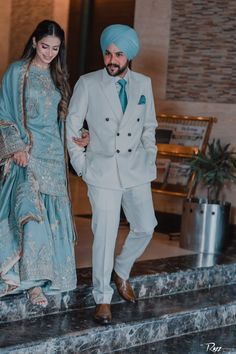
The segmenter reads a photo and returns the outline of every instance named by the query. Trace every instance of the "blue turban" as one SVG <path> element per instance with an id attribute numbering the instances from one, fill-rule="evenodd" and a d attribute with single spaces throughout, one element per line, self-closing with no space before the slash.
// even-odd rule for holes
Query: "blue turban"
<path id="1" fill-rule="evenodd" d="M 113 44 L 123 52 L 127 56 L 128 60 L 132 60 L 138 53 L 140 48 L 140 44 L 138 36 L 135 30 L 127 25 L 116 24 L 108 26 L 104 29 L 101 35 L 100 42 L 103 54 L 105 54 L 106 49 L 112 44 Z"/>

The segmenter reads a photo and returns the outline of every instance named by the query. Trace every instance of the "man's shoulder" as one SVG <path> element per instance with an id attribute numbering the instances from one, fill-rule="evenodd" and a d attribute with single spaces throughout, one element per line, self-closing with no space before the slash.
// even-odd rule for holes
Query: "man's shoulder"
<path id="1" fill-rule="evenodd" d="M 83 87 L 83 90 L 86 86 L 89 89 L 94 86 L 95 86 L 96 83 L 101 81 L 102 79 L 102 70 L 99 70 L 91 72 L 81 75 L 75 85 L 75 89 Z"/>
<path id="2" fill-rule="evenodd" d="M 102 75 L 103 69 L 99 70 L 87 73 L 81 76 L 80 78 L 87 81 L 93 80 L 100 79 Z"/>
<path id="3" fill-rule="evenodd" d="M 147 82 L 151 80 L 150 77 L 141 73 L 130 70 L 130 73 L 133 77 L 134 78 L 139 81 Z"/>

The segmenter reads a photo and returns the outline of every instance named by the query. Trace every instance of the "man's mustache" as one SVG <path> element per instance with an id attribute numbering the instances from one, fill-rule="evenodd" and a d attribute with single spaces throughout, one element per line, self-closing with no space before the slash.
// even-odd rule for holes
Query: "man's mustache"
<path id="1" fill-rule="evenodd" d="M 111 63 L 106 66 L 108 67 L 114 67 L 119 68 L 121 67 L 117 64 L 113 64 Z"/>

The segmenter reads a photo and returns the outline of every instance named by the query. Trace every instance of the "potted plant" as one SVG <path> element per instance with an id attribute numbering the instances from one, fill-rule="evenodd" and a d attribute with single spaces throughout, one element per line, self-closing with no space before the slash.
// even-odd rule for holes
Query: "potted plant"
<path id="1" fill-rule="evenodd" d="M 188 198 L 184 201 L 184 205 L 181 224 L 181 229 L 180 246 L 189 249 L 202 253 L 217 253 L 221 251 L 227 236 L 229 224 L 230 210 L 230 203 L 224 201 L 222 193 L 223 189 L 227 186 L 228 182 L 236 182 L 236 154 L 229 144 L 222 144 L 219 139 L 214 139 L 207 147 L 206 152 L 200 152 L 190 160 L 190 168 L 194 175 L 196 185 L 202 184 L 207 190 L 207 198 Z"/>

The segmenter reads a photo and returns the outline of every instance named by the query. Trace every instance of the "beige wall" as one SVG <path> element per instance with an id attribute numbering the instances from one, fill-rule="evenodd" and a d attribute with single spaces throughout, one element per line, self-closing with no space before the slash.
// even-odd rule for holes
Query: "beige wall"
<path id="1" fill-rule="evenodd" d="M 13 61 L 18 59 L 29 36 L 37 24 L 39 22 L 44 19 L 52 19 L 56 21 L 67 31 L 69 7 L 70 0 L 0 0 L 0 42 L 2 43 L 1 47 L 0 80 L 8 65 Z"/>
<path id="2" fill-rule="evenodd" d="M 135 60 L 133 64 L 133 69 L 144 73 L 152 78 L 157 113 L 171 113 L 189 115 L 194 115 L 215 116 L 218 120 L 213 129 L 211 137 L 220 137 L 223 142 L 228 142 L 235 146 L 236 126 L 236 104 L 230 104 L 209 103 L 195 102 L 171 101 L 165 99 L 167 75 L 168 51 L 170 33 L 171 11 L 171 0 L 136 0 L 135 17 L 135 27 L 139 34 L 142 45 L 140 54 Z M 159 195 L 155 195 L 154 200 L 157 209 L 169 212 L 174 212 L 181 213 L 182 209 L 182 200 L 177 198 L 163 197 Z M 231 218 L 231 222 L 236 223 L 236 185 L 232 185 L 230 190 L 225 191 L 225 196 L 228 201 L 232 203 L 233 207 Z"/>
<path id="3" fill-rule="evenodd" d="M 10 44 L 9 37 L 10 39 L 10 26 L 11 20 L 10 22 L 11 10 L 11 0 L 5 1 L 7 0 L 0 0 L 0 10 L 1 8 L 0 15 L 0 41 L 1 45 L 0 66 L 0 78 L 1 78 L 8 65 L 9 46 Z"/>
<path id="4" fill-rule="evenodd" d="M 61 25 L 65 32 L 66 37 L 67 36 L 68 22 L 69 14 L 69 10 L 70 0 L 54 0 L 53 3 L 53 19 Z"/>

